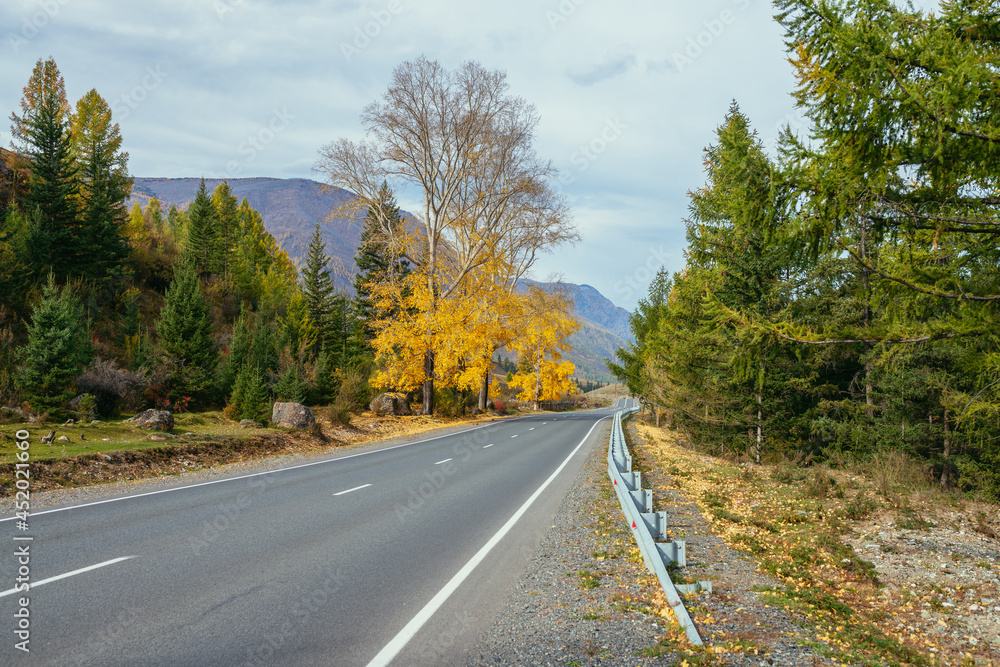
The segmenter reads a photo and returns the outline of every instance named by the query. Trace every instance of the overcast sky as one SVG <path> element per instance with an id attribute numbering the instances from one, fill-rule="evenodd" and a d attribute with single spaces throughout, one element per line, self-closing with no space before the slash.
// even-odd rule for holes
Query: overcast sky
<path id="1" fill-rule="evenodd" d="M 132 175 L 147 177 L 318 177 L 312 171 L 319 147 L 339 137 L 362 138 L 358 117 L 364 105 L 382 96 L 395 65 L 423 54 L 453 69 L 468 59 L 507 72 L 511 92 L 535 104 L 541 116 L 536 143 L 539 154 L 558 166 L 583 239 L 576 247 L 560 249 L 537 264 L 535 278 L 543 280 L 556 273 L 569 282 L 591 284 L 619 305 L 632 310 L 660 264 L 673 271 L 682 269 L 687 191 L 704 183 L 702 153 L 735 98 L 769 148 L 783 123 L 802 126 L 790 96 L 794 83 L 770 2 L 759 0 L 380 0 L 355 2 L 323 0 L 1 0 L 0 7 L 0 109 L 6 115 L 18 108 L 22 90 L 38 58 L 55 57 L 73 103 L 93 87 L 111 104 L 122 130 Z M 9 122 L 0 125 L 0 145 L 10 145 Z M 401 205 L 416 213 L 419 200 L 404 194 Z"/>

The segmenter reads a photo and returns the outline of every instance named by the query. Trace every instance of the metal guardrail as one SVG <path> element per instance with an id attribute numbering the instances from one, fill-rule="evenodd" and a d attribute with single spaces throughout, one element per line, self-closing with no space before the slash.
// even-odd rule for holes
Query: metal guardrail
<path id="1" fill-rule="evenodd" d="M 668 562 L 684 568 L 686 564 L 685 542 L 679 540 L 666 543 L 666 512 L 653 512 L 653 490 L 642 488 L 641 472 L 632 470 L 632 458 L 626 446 L 621 416 L 635 414 L 639 407 L 621 409 L 615 413 L 610 439 L 608 454 L 608 471 L 627 522 L 648 568 L 655 573 L 679 624 L 684 630 L 690 642 L 695 645 L 704 645 L 679 595 L 679 591 L 686 594 L 711 589 L 710 581 L 686 585 L 675 585 L 670 578 L 667 568 Z"/>

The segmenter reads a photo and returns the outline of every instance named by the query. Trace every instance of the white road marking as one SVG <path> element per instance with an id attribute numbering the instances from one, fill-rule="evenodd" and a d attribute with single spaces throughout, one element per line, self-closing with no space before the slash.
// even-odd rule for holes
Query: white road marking
<path id="1" fill-rule="evenodd" d="M 512 439 L 518 437 L 518 434 L 516 434 L 511 436 Z"/>
<path id="2" fill-rule="evenodd" d="M 56 581 L 101 568 L 137 557 L 135 556 L 121 557 L 76 570 L 60 575 L 34 582 L 30 582 L 30 590 L 39 586 Z M 0 592 L 0 597 L 4 597 L 20 591 L 16 588 Z"/>
<path id="3" fill-rule="evenodd" d="M 440 465 L 448 462 L 453 460 L 452 458 L 448 458 L 448 459 L 443 460 L 436 463 L 433 465 Z"/>
<path id="4" fill-rule="evenodd" d="M 547 479 L 497 532 L 452 578 L 370 662 L 367 667 L 383 667 L 389 664 L 421 628 L 485 558 L 492 549 L 514 526 L 527 511 L 533 503 L 557 477 L 582 447 L 596 427 L 605 417 L 595 423 L 576 447 Z"/>
<path id="5" fill-rule="evenodd" d="M 494 446 L 494 443 L 492 443 L 490 444 L 483 447 L 484 448 L 488 448 Z"/>
<path id="6" fill-rule="evenodd" d="M 341 461 L 353 458 L 420 444 L 493 426 L 495 422 L 491 422 L 465 430 L 407 443 L 329 459 L 239 476 L 174 487 L 148 492 L 118 497 L 30 513 L 33 517 L 70 510 L 156 495 L 256 477 L 281 472 Z M 0 523 L 15 520 L 15 516 L 0 519 Z M 508 420 L 501 420 L 506 423 L 529 418 L 521 417 Z"/>
<path id="7" fill-rule="evenodd" d="M 339 492 L 333 494 L 333 496 L 339 496 L 343 495 L 372 486 L 373 484 L 369 483 Z"/>
<path id="8" fill-rule="evenodd" d="M 535 430 L 534 427 L 532 427 L 528 429 L 530 430 L 528 431 L 532 431 Z"/>

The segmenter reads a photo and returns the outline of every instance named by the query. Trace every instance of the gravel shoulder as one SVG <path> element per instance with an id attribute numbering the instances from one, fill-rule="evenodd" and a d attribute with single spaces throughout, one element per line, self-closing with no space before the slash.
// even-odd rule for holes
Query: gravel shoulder
<path id="1" fill-rule="evenodd" d="M 479 667 L 502 665 L 583 665 L 634 666 L 676 664 L 792 665 L 830 664 L 803 643 L 807 632 L 782 610 L 766 604 L 751 587 L 776 583 L 758 571 L 752 562 L 717 538 L 697 508 L 679 492 L 657 503 L 668 511 L 668 523 L 674 526 L 674 539 L 686 539 L 688 567 L 683 575 L 693 580 L 712 579 L 715 593 L 687 597 L 686 604 L 708 648 L 700 650 L 690 646 L 676 622 L 655 576 L 646 569 L 608 480 L 606 446 L 595 448 L 518 584 L 493 626 L 471 652 L 470 664 Z"/>
<path id="2" fill-rule="evenodd" d="M 469 665 L 480 667 L 500 665 L 862 665 L 905 664 L 991 666 L 1000 664 L 1000 607 L 997 590 L 1000 567 L 1000 543 L 989 527 L 997 519 L 995 506 L 940 507 L 940 498 L 896 497 L 895 502 L 873 500 L 864 480 L 837 474 L 828 497 L 799 499 L 812 480 L 804 470 L 790 485 L 772 481 L 789 471 L 768 466 L 742 466 L 652 441 L 650 427 L 628 423 L 626 429 L 637 461 L 645 462 L 644 479 L 654 490 L 655 509 L 667 511 L 670 537 L 687 541 L 687 568 L 673 572 L 675 582 L 712 581 L 713 592 L 684 598 L 706 647 L 694 649 L 679 629 L 654 576 L 646 570 L 608 482 L 605 449 L 595 448 L 525 572 L 492 626 L 470 651 Z M 826 520 L 837 527 L 837 544 L 817 549 L 801 544 L 828 531 Z M 870 517 L 840 521 L 843 507 L 871 507 Z M 798 548 L 807 554 L 796 572 L 783 552 Z M 773 539 L 772 551 L 752 549 L 757 540 Z M 871 586 L 859 572 L 880 583 Z M 831 617 L 824 605 L 840 611 Z"/>

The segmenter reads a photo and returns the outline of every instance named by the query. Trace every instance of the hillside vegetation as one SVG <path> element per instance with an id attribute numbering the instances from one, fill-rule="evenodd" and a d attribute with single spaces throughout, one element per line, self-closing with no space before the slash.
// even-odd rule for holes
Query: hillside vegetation
<path id="1" fill-rule="evenodd" d="M 615 373 L 697 447 L 719 455 L 745 456 L 756 462 L 795 458 L 820 462 L 845 457 L 874 460 L 897 454 L 913 458 L 942 488 L 1000 501 L 1000 220 L 1000 102 L 995 89 L 1000 10 L 993 1 L 947 2 L 934 14 L 885 2 L 812 2 L 781 0 L 775 3 L 797 82 L 794 98 L 809 122 L 801 135 L 785 131 L 776 156 L 767 155 L 749 119 L 734 101 L 704 155 L 706 182 L 691 191 L 684 270 L 660 272 L 630 323 L 637 342 L 619 351 Z"/>

